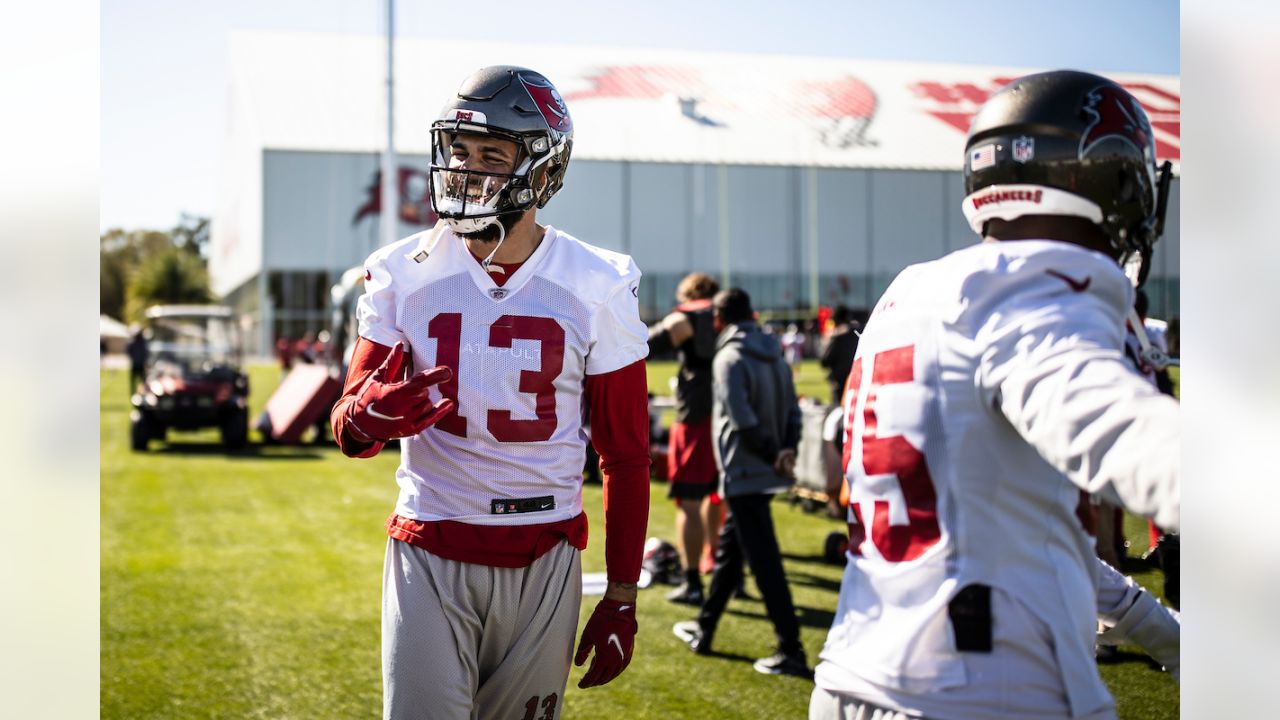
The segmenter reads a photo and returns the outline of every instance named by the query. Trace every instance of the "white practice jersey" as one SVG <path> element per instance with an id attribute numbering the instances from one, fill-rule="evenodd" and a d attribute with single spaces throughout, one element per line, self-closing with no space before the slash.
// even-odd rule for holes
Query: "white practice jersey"
<path id="1" fill-rule="evenodd" d="M 1121 350 L 1133 290 L 1115 262 L 1101 254 L 1056 241 L 1019 241 L 976 245 L 903 270 L 880 299 L 862 335 L 844 395 L 846 477 L 850 485 L 850 545 L 837 611 L 816 673 L 818 686 L 934 718 L 1111 717 L 1115 708 L 1093 661 L 1099 574 L 1092 541 L 1076 514 L 1084 490 L 1177 528 L 1180 474 L 1177 405 L 1136 374 Z M 957 592 L 972 583 L 991 587 L 993 652 L 958 652 L 947 605 Z"/>
<path id="2" fill-rule="evenodd" d="M 417 371 L 443 364 L 453 369 L 453 378 L 432 389 L 432 401 L 453 397 L 458 410 L 416 436 L 402 440 L 397 514 L 420 521 L 449 520 L 488 525 L 538 524 L 569 519 L 580 513 L 586 437 L 583 427 L 584 376 L 611 372 L 647 356 L 647 329 L 639 318 L 637 292 L 640 272 L 629 256 L 597 248 L 549 227 L 536 250 L 500 288 L 455 235 L 445 228 L 432 249 L 430 230 L 379 249 L 366 261 L 366 289 L 357 306 L 360 336 L 386 346 L 403 343 Z"/>

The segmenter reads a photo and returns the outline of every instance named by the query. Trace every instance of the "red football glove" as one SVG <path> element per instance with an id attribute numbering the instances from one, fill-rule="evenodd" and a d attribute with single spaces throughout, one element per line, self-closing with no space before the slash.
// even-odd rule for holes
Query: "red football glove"
<path id="1" fill-rule="evenodd" d="M 446 366 L 439 366 L 421 372 L 402 382 L 393 382 L 401 367 L 404 352 L 402 343 L 396 343 L 382 364 L 368 378 L 357 393 L 356 401 L 350 405 L 348 422 L 358 434 L 373 440 L 385 442 L 394 438 L 415 436 L 454 410 L 456 404 L 454 400 L 446 398 L 433 405 L 428 394 L 431 387 L 450 378 L 453 372 Z"/>
<path id="2" fill-rule="evenodd" d="M 618 602 L 604 597 L 599 602 L 584 628 L 574 662 L 579 667 L 585 662 L 593 647 L 596 651 L 587 672 L 578 684 L 578 688 L 588 688 L 609 683 L 626 669 L 631 659 L 634 647 L 634 640 L 638 627 L 635 615 L 635 602 Z"/>

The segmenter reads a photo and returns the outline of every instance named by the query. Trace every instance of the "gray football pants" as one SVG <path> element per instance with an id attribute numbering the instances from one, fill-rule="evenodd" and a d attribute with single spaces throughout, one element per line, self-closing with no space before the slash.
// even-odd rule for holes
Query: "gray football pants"
<path id="1" fill-rule="evenodd" d="M 924 720 L 889 709 L 843 694 L 830 692 L 816 686 L 811 695 L 808 718 L 812 720 Z"/>
<path id="2" fill-rule="evenodd" d="M 579 551 L 564 541 L 526 568 L 498 568 L 443 559 L 399 540 L 389 539 L 384 563 L 382 625 L 384 712 L 385 720 L 436 719 L 478 720 L 501 719 L 557 720 L 560 716 L 575 640 L 582 588 Z"/>

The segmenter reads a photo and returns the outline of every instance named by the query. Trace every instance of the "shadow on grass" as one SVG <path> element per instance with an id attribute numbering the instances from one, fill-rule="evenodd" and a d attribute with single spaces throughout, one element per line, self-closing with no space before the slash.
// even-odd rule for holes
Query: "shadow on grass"
<path id="1" fill-rule="evenodd" d="M 1162 671 L 1161 665 L 1153 660 L 1148 656 L 1144 654 L 1117 649 L 1115 653 L 1108 657 L 1101 657 L 1096 660 L 1099 665 L 1118 665 L 1135 663 L 1146 666 L 1156 671 Z"/>
<path id="2" fill-rule="evenodd" d="M 154 445 L 150 452 L 158 455 L 215 456 L 224 456 L 231 459 L 280 460 L 320 460 L 325 458 L 314 446 L 291 446 L 250 444 L 239 450 L 228 450 L 216 441 L 205 442 L 177 441 Z M 147 453 L 135 453 L 142 456 Z"/>
<path id="3" fill-rule="evenodd" d="M 803 606 L 796 606 L 798 622 L 803 626 L 823 630 L 829 630 L 834 619 L 834 614 L 830 609 L 814 608 Z M 744 619 L 758 620 L 768 623 L 769 619 L 765 612 L 757 612 L 730 607 L 726 609 L 725 614 Z"/>
<path id="4" fill-rule="evenodd" d="M 712 650 L 706 655 L 697 655 L 691 652 L 689 654 L 694 657 L 726 660 L 730 661 L 739 662 L 754 663 L 757 658 L 751 657 L 745 655 L 733 653 L 727 653 L 716 650 L 713 645 Z"/>
<path id="5" fill-rule="evenodd" d="M 802 585 L 828 591 L 834 594 L 838 594 L 840 586 L 840 580 L 827 578 L 804 573 L 796 572 L 792 571 L 787 574 L 788 581 L 793 585 Z"/>
<path id="6" fill-rule="evenodd" d="M 822 553 L 804 554 L 782 551 L 781 555 L 783 559 L 799 562 L 807 562 L 826 565 L 829 565 Z"/>

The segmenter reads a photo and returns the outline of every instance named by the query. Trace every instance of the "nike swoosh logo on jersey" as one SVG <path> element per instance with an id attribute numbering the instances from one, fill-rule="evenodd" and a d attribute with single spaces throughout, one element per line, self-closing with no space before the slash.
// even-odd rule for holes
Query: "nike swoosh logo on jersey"
<path id="1" fill-rule="evenodd" d="M 1064 281 L 1068 284 L 1073 291 L 1078 292 L 1083 292 L 1088 288 L 1091 282 L 1091 275 L 1082 280 L 1077 280 L 1054 270 L 1045 270 L 1045 273 Z"/>
<path id="2" fill-rule="evenodd" d="M 391 421 L 397 421 L 403 419 L 403 416 L 389 416 L 376 411 L 372 403 L 364 409 L 367 414 L 375 418 Z"/>
<path id="3" fill-rule="evenodd" d="M 614 644 L 621 656 L 625 659 L 625 653 L 622 647 L 619 639 L 616 633 L 611 633 L 608 638 L 608 642 Z"/>
<path id="4" fill-rule="evenodd" d="M 626 610 L 632 607 L 633 606 L 627 605 L 622 605 L 617 608 L 618 612 L 621 612 Z"/>

